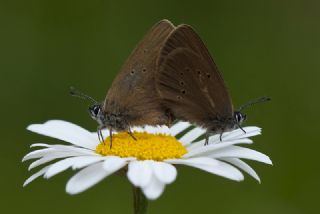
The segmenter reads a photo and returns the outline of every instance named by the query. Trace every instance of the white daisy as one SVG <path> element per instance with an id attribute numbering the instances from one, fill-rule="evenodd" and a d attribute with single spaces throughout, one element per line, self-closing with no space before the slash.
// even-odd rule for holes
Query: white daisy
<path id="1" fill-rule="evenodd" d="M 195 141 L 206 132 L 198 127 L 191 128 L 190 124 L 186 122 L 179 122 L 170 128 L 164 127 L 155 127 L 133 128 L 137 141 L 133 140 L 127 133 L 114 134 L 112 150 L 109 145 L 109 137 L 103 144 L 99 142 L 97 135 L 69 122 L 58 120 L 52 120 L 42 124 L 31 124 L 27 129 L 33 132 L 55 138 L 72 144 L 68 145 L 58 144 L 54 145 L 46 144 L 31 144 L 32 148 L 40 148 L 27 154 L 22 160 L 38 159 L 30 164 L 29 170 L 42 165 L 47 165 L 25 181 L 24 186 L 41 176 L 48 179 L 68 169 L 79 170 L 67 183 L 66 190 L 68 194 L 76 194 L 86 190 L 110 175 L 122 169 L 126 172 L 129 181 L 136 187 L 140 188 L 149 200 L 157 199 L 162 193 L 166 185 L 172 183 L 176 178 L 177 174 L 176 165 L 188 165 L 238 182 L 245 178 L 240 170 L 247 173 L 260 182 L 258 175 L 252 168 L 240 159 L 249 159 L 268 164 L 273 164 L 268 156 L 256 151 L 239 145 L 253 143 L 249 138 L 261 134 L 261 129 L 257 127 L 244 127 L 245 133 L 239 129 L 224 133 L 220 143 L 219 135 L 210 136 L 209 145 L 204 146 L 204 140 Z M 102 135 L 108 136 L 107 129 Z M 175 136 L 179 136 L 178 141 Z"/>

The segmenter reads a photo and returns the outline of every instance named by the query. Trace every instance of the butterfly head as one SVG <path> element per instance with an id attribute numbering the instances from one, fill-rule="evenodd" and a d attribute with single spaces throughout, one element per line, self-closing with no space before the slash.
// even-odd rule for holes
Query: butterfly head
<path id="1" fill-rule="evenodd" d="M 237 125 L 241 125 L 246 119 L 247 118 L 245 114 L 244 114 L 239 111 L 235 111 L 234 114 L 234 119 Z"/>
<path id="2" fill-rule="evenodd" d="M 88 110 L 89 110 L 89 113 L 92 119 L 96 120 L 99 123 L 97 124 L 103 125 L 105 120 L 105 115 L 102 109 L 102 108 L 101 104 L 94 104 L 90 106 Z"/>

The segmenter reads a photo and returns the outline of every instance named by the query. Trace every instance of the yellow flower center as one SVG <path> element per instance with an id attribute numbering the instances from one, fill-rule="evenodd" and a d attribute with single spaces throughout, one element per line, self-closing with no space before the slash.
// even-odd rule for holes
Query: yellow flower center
<path id="1" fill-rule="evenodd" d="M 174 137 L 169 135 L 161 134 L 151 134 L 144 132 L 134 132 L 133 135 L 136 139 L 135 141 L 127 132 L 122 132 L 117 134 L 113 134 L 112 139 L 112 148 L 110 148 L 110 137 L 108 137 L 101 143 L 96 147 L 96 153 L 106 156 L 134 157 L 140 160 L 154 160 L 161 161 L 167 159 L 173 159 L 181 157 L 188 152 L 183 145 Z"/>

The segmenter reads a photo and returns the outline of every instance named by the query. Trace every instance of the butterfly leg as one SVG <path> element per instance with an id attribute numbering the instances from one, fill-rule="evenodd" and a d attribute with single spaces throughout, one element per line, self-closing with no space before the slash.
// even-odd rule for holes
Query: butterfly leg
<path id="1" fill-rule="evenodd" d="M 110 150 L 112 147 L 112 128 L 111 126 L 109 130 L 110 144 Z"/>
<path id="2" fill-rule="evenodd" d="M 100 143 L 104 142 L 104 136 L 103 138 L 101 127 L 98 127 L 97 129 L 98 139 L 100 142 Z"/>
<path id="3" fill-rule="evenodd" d="M 129 126 L 128 130 L 128 134 L 135 140 L 137 140 L 134 136 Z"/>
<path id="4" fill-rule="evenodd" d="M 210 133 L 206 132 L 205 137 L 205 145 L 204 143 L 205 146 L 209 144 L 209 134 Z"/>
<path id="5" fill-rule="evenodd" d="M 238 128 L 240 128 L 246 135 L 246 131 L 238 124 L 237 123 Z"/>

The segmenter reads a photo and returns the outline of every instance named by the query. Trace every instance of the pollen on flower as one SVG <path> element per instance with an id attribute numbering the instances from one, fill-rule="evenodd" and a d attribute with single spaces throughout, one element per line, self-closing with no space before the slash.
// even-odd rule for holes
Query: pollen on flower
<path id="1" fill-rule="evenodd" d="M 154 160 L 161 161 L 167 159 L 173 159 L 181 157 L 188 152 L 183 145 L 174 137 L 169 135 L 161 134 L 151 134 L 144 132 L 134 132 L 133 135 L 138 140 L 134 140 L 129 134 L 125 132 L 121 132 L 112 136 L 112 148 L 110 148 L 110 139 L 111 138 L 107 137 L 104 142 L 100 143 L 96 148 L 96 153 L 106 156 L 134 157 L 140 160 Z"/>

